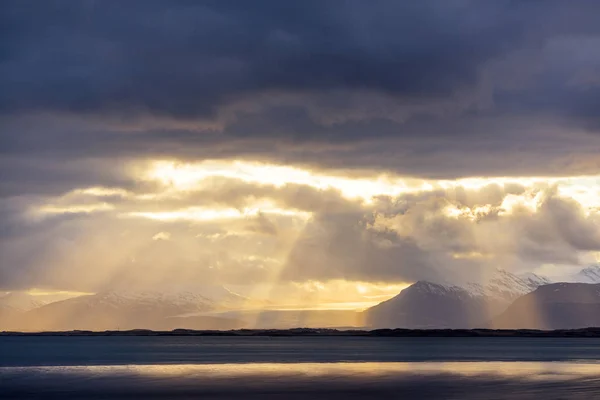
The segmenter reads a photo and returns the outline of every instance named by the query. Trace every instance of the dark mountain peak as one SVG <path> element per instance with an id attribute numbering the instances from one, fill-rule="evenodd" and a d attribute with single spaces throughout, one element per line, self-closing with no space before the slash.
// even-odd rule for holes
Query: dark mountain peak
<path id="1" fill-rule="evenodd" d="M 573 283 L 561 282 L 559 283 L 550 284 L 538 287 L 536 290 L 524 296 L 520 299 L 535 299 L 536 302 L 573 303 L 600 303 L 600 284 L 582 283 Z"/>
<path id="2" fill-rule="evenodd" d="M 367 310 L 367 324 L 374 327 L 431 328 L 439 327 L 444 328 L 473 327 L 477 321 L 481 320 L 486 307 L 479 296 L 474 296 L 467 290 L 458 286 L 435 283 L 427 281 L 419 281 L 402 291 L 396 296 Z"/>
<path id="3" fill-rule="evenodd" d="M 568 283 L 562 282 L 541 286 L 534 291 L 517 299 L 504 313 L 491 321 L 494 328 L 541 329 L 556 329 L 579 328 L 594 326 L 600 326 L 600 284 L 576 283 Z"/>
<path id="4" fill-rule="evenodd" d="M 380 327 L 434 328 L 454 327 L 463 328 L 481 326 L 505 309 L 516 298 L 550 282 L 547 278 L 531 274 L 525 277 L 520 277 L 508 271 L 499 269 L 491 270 L 477 281 L 456 284 L 426 281 L 419 281 L 408 287 L 391 299 L 367 310 L 367 322 L 373 326 Z"/>
<path id="5" fill-rule="evenodd" d="M 417 292 L 433 294 L 440 295 L 444 295 L 450 293 L 463 293 L 467 294 L 467 291 L 465 289 L 455 285 L 445 284 L 428 281 L 417 281 L 417 282 L 403 290 L 401 293 L 406 291 L 411 292 Z"/>

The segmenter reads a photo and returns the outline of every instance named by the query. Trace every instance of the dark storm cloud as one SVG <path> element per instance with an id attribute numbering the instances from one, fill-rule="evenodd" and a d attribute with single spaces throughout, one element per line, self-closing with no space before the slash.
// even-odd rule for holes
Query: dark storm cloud
<path id="1" fill-rule="evenodd" d="M 480 84 L 482 71 L 491 62 L 524 47 L 537 52 L 547 40 L 564 35 L 598 34 L 598 29 L 594 15 L 599 11 L 597 3 L 590 1 L 568 4 L 561 2 L 470 1 L 466 0 L 407 2 L 318 1 L 288 2 L 264 0 L 250 3 L 243 1 L 131 1 L 126 3 L 114 1 L 46 1 L 6 1 L 2 3 L 1 97 L 0 108 L 4 113 L 39 110 L 126 115 L 142 113 L 180 117 L 211 116 L 223 105 L 245 97 L 267 92 L 317 92 L 339 89 L 376 91 L 412 100 L 455 96 Z"/>
<path id="2" fill-rule="evenodd" d="M 477 85 L 481 65 L 517 44 L 527 24 L 527 8 L 505 1 L 491 3 L 456 1 L 396 2 L 324 1 L 285 2 L 265 0 L 250 3 L 244 1 L 166 2 L 156 1 L 118 2 L 114 1 L 50 2 L 10 1 L 2 3 L 3 46 L 1 70 L 3 92 L 0 107 L 5 112 L 40 110 L 123 114 L 144 112 L 182 117 L 212 115 L 223 104 L 244 96 L 271 91 L 318 91 L 334 89 L 366 89 L 411 97 L 451 96 L 463 87 Z"/>
<path id="3" fill-rule="evenodd" d="M 216 158 L 251 158 L 324 167 L 355 167 L 393 170 L 405 174 L 438 177 L 490 175 L 591 173 L 599 167 L 594 155 L 600 148 L 599 138 L 585 134 L 597 130 L 600 74 L 598 3 L 594 1 L 473 1 L 465 0 L 408 2 L 388 1 L 202 1 L 139 1 L 5 1 L 0 3 L 0 157 L 17 156 L 36 164 L 27 167 L 31 172 L 7 172 L 5 193 L 31 192 L 45 188 L 37 159 L 110 158 L 173 157 L 193 159 Z M 111 180 L 77 171 L 77 176 L 64 176 L 56 186 L 87 180 L 99 183 Z M 26 175 L 31 184 L 18 183 Z"/>

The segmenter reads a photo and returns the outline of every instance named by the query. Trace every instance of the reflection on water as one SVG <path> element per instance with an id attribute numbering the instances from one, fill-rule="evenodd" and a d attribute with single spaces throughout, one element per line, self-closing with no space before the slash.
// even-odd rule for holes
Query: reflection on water
<path id="1" fill-rule="evenodd" d="M 48 398 L 66 399 L 77 398 L 93 399 L 150 398 L 181 399 L 195 398 L 208 399 L 327 399 L 331 398 L 362 399 L 383 397 L 409 399 L 585 399 L 600 398 L 600 364 L 520 362 L 370 363 L 228 364 L 182 365 L 145 365 L 46 367 L 0 367 L 0 390 L 3 399 Z"/>
<path id="2" fill-rule="evenodd" d="M 463 400 L 504 399 L 600 399 L 600 339 L 458 338 L 399 338 L 309 337 L 274 338 L 244 337 L 0 337 L 0 399 L 197 399 L 379 399 L 459 399 Z"/>

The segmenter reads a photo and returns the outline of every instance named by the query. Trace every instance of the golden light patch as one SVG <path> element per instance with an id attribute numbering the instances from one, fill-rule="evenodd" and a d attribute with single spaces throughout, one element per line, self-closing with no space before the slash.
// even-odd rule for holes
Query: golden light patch
<path id="1" fill-rule="evenodd" d="M 309 297 L 303 296 L 297 298 L 291 295 L 287 301 L 296 309 L 331 309 L 333 308 L 341 310 L 362 310 L 394 297 L 411 284 L 409 283 L 385 284 L 368 282 L 339 280 L 321 281 L 313 281 L 297 282 L 293 284 L 303 291 L 300 293 L 310 293 Z M 294 292 L 290 290 L 290 294 Z"/>
<path id="2" fill-rule="evenodd" d="M 34 296 L 57 296 L 76 297 L 86 295 L 90 295 L 95 294 L 90 292 L 68 291 L 55 291 L 33 288 L 31 288 L 24 293 Z"/>
<path id="3" fill-rule="evenodd" d="M 131 194 L 126 190 L 121 188 L 94 187 L 89 187 L 87 188 L 77 189 L 69 193 L 76 194 L 81 194 L 94 196 L 99 197 L 113 197 L 111 196 L 126 197 Z"/>
<path id="4" fill-rule="evenodd" d="M 152 212 L 132 212 L 125 214 L 125 216 L 146 218 L 150 219 L 163 221 L 178 220 L 207 221 L 222 219 L 234 219 L 243 217 L 243 213 L 235 209 L 207 209 L 199 207 L 192 207 L 174 211 Z"/>
<path id="5" fill-rule="evenodd" d="M 288 184 L 306 185 L 320 190 L 333 189 L 338 190 L 347 198 L 368 200 L 379 195 L 385 195 L 396 196 L 402 193 L 421 190 L 424 180 L 392 178 L 385 175 L 378 175 L 371 178 L 351 178 L 342 176 L 330 175 L 294 167 L 254 162 L 233 161 L 205 161 L 200 163 L 190 164 L 165 161 L 159 161 L 152 163 L 149 169 L 142 175 L 143 179 L 158 181 L 170 188 L 183 191 L 192 190 L 201 186 L 202 181 L 210 177 L 221 177 L 238 179 L 249 183 L 266 184 L 278 187 Z"/>
<path id="6" fill-rule="evenodd" d="M 466 218 L 470 220 L 474 221 L 480 218 L 489 214 L 493 211 L 493 207 L 490 205 L 471 207 L 473 208 L 465 207 L 458 207 L 452 204 L 450 204 L 443 209 L 443 213 L 447 216 L 453 218 Z"/>
<path id="7" fill-rule="evenodd" d="M 60 206 L 62 205 L 47 205 L 39 207 L 34 210 L 34 214 L 42 216 L 46 215 L 65 214 L 85 214 L 102 211 L 106 211 L 113 210 L 116 206 L 105 202 L 100 203 L 88 204 L 79 204 Z"/>
<path id="8" fill-rule="evenodd" d="M 485 253 L 477 252 L 458 252 L 456 253 L 452 253 L 452 258 L 457 259 L 487 259 L 495 257 L 493 256 L 495 255 Z"/>
<path id="9" fill-rule="evenodd" d="M 357 284 L 356 287 L 358 293 L 362 294 L 366 294 L 368 292 L 368 288 L 361 284 Z"/>
<path id="10" fill-rule="evenodd" d="M 171 238 L 171 234 L 168 232 L 158 232 L 158 233 L 152 236 L 152 240 L 170 240 Z"/>
<path id="11" fill-rule="evenodd" d="M 45 204 L 31 206 L 31 214 L 37 217 L 48 215 L 97 212 L 115 210 L 120 204 L 110 201 L 111 197 L 127 198 L 129 206 L 133 202 L 156 202 L 171 198 L 182 198 L 182 192 L 211 189 L 206 184 L 207 179 L 217 177 L 229 178 L 252 184 L 280 187 L 289 184 L 308 186 L 320 190 L 336 190 L 345 198 L 361 201 L 367 209 L 379 195 L 396 198 L 405 194 L 457 189 L 480 190 L 492 184 L 504 187 L 508 185 L 519 185 L 526 189 L 522 194 L 507 194 L 498 208 L 499 215 L 525 210 L 535 212 L 546 193 L 550 191 L 561 197 L 571 199 L 579 203 L 587 214 L 600 209 L 600 176 L 558 177 L 475 177 L 452 180 L 428 180 L 371 172 L 364 172 L 360 178 L 339 172 L 335 173 L 270 163 L 235 160 L 210 160 L 194 163 L 155 160 L 143 163 L 132 163 L 130 171 L 134 178 L 159 184 L 155 191 L 137 194 L 121 188 L 92 186 L 75 189 L 55 198 L 47 199 Z M 262 213 L 291 216 L 307 219 L 312 215 L 304 211 L 282 208 L 270 200 L 254 200 L 240 208 L 209 208 L 196 206 L 160 209 L 154 213 L 131 207 L 119 215 L 159 220 L 186 220 L 207 221 L 221 219 L 237 219 Z M 491 205 L 480 205 L 470 208 L 450 203 L 443 211 L 449 217 L 475 220 L 493 211 Z"/>
<path id="12" fill-rule="evenodd" d="M 391 174 L 383 174 L 372 171 L 370 176 L 358 178 L 289 166 L 256 162 L 233 160 L 209 160 L 197 163 L 182 163 L 164 160 L 151 162 L 143 168 L 136 168 L 136 174 L 140 179 L 160 182 L 166 188 L 177 191 L 187 191 L 200 189 L 204 180 L 211 177 L 220 177 L 238 179 L 247 183 L 266 184 L 278 187 L 288 184 L 306 185 L 321 190 L 331 189 L 338 190 L 345 198 L 358 199 L 368 202 L 378 196 L 398 196 L 402 194 L 459 188 L 471 190 L 479 190 L 489 185 L 497 185 L 503 187 L 507 185 L 518 185 L 528 189 L 553 186 L 557 186 L 559 195 L 572 198 L 585 207 L 600 207 L 600 176 L 554 177 L 472 177 L 453 180 L 430 180 L 399 176 Z"/>
<path id="13" fill-rule="evenodd" d="M 132 212 L 121 215 L 125 217 L 137 217 L 163 221 L 172 221 L 181 220 L 196 221 L 231 220 L 258 216 L 260 214 L 269 214 L 296 217 L 303 219 L 310 219 L 310 213 L 292 209 L 270 208 L 260 208 L 250 207 L 242 209 L 228 208 L 217 208 L 189 207 L 177 210 L 157 212 Z"/>
<path id="14" fill-rule="evenodd" d="M 536 212 L 543 199 L 544 192 L 540 191 L 529 191 L 522 195 L 517 195 L 509 194 L 504 198 L 502 203 L 500 207 L 500 215 L 513 213 L 516 210 L 525 210 L 531 212 Z"/>

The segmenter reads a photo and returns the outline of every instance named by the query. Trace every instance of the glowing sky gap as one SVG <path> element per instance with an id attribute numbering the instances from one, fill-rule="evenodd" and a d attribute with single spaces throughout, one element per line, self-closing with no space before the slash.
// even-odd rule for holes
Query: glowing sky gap
<path id="1" fill-rule="evenodd" d="M 510 184 L 520 185 L 529 189 L 522 195 L 507 194 L 501 206 L 503 212 L 509 212 L 518 206 L 534 210 L 541 197 L 541 189 L 555 187 L 560 196 L 577 201 L 587 211 L 600 208 L 600 176 L 556 177 L 478 177 L 453 180 L 426 180 L 388 175 L 374 174 L 368 178 L 337 175 L 295 167 L 255 162 L 233 160 L 229 161 L 207 161 L 196 163 L 180 163 L 172 161 L 155 161 L 145 164 L 145 169 L 141 170 L 139 164 L 133 168 L 137 180 L 161 183 L 162 189 L 156 192 L 134 193 L 121 188 L 94 186 L 74 189 L 31 210 L 32 215 L 42 216 L 47 215 L 86 213 L 115 210 L 115 205 L 102 199 L 117 197 L 149 202 L 176 197 L 177 193 L 201 190 L 206 179 L 215 177 L 239 180 L 247 183 L 280 187 L 288 184 L 303 185 L 320 190 L 338 190 L 344 198 L 360 200 L 368 205 L 377 196 L 395 197 L 405 194 L 460 188 L 478 190 L 490 185 L 504 186 Z M 132 211 L 123 215 L 161 220 L 204 220 L 233 219 L 260 213 L 297 216 L 306 220 L 311 213 L 281 208 L 268 200 L 248 205 L 242 209 L 224 208 L 214 209 L 198 206 L 154 212 L 142 211 Z M 486 211 L 486 204 L 473 209 L 457 208 L 451 204 L 447 208 L 448 215 L 475 217 L 478 213 Z M 97 198 L 96 202 L 88 201 L 84 203 L 78 198 L 82 195 Z"/>
<path id="2" fill-rule="evenodd" d="M 124 217 L 139 217 L 165 221 L 178 220 L 203 221 L 237 219 L 255 216 L 262 214 L 272 214 L 286 216 L 291 216 L 305 219 L 310 217 L 310 213 L 294 210 L 290 210 L 275 208 L 245 208 L 241 210 L 231 208 L 215 209 L 211 209 L 199 207 L 190 207 L 184 209 L 160 212 L 133 212 L 121 215 Z"/>
<path id="3" fill-rule="evenodd" d="M 220 177 L 236 179 L 249 183 L 266 184 L 278 187 L 288 184 L 306 185 L 318 189 L 338 189 L 344 196 L 351 199 L 356 198 L 369 201 L 378 196 L 397 196 L 401 194 L 452 188 L 480 189 L 493 184 L 501 186 L 516 184 L 529 188 L 555 185 L 561 195 L 575 199 L 585 207 L 600 207 L 600 176 L 554 177 L 476 177 L 453 180 L 426 180 L 373 173 L 370 178 L 356 178 L 328 174 L 322 171 L 314 171 L 293 167 L 255 162 L 239 161 L 206 161 L 198 163 L 180 163 L 172 161 L 156 161 L 151 163 L 149 168 L 142 174 L 141 179 L 158 181 L 170 189 L 181 191 L 193 190 L 201 187 L 203 180 L 210 177 Z"/>
<path id="4" fill-rule="evenodd" d="M 264 163 L 239 161 L 209 161 L 193 164 L 189 164 L 166 161 L 158 161 L 151 164 L 151 166 L 142 177 L 151 180 L 156 180 L 175 190 L 191 190 L 199 186 L 204 179 L 211 177 L 220 177 L 238 179 L 247 183 L 267 184 L 279 187 L 288 184 L 304 185 L 323 190 L 332 188 L 338 190 L 345 196 L 349 198 L 360 198 L 368 200 L 377 195 L 395 196 L 401 193 L 422 190 L 424 182 L 407 179 L 391 179 L 386 176 L 378 176 L 370 179 L 360 178 L 354 178 L 316 173 L 305 169 Z"/>

